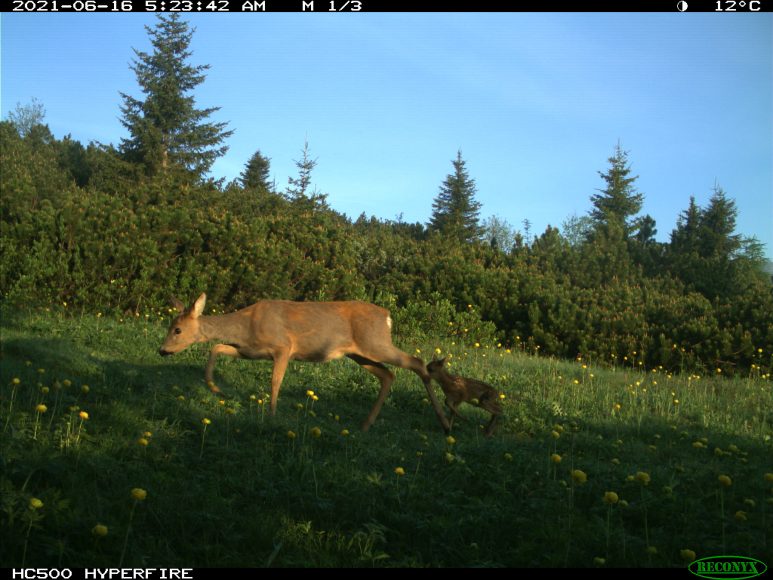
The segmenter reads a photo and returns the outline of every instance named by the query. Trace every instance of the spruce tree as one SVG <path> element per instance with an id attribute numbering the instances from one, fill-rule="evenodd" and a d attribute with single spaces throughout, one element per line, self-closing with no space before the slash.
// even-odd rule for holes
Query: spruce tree
<path id="1" fill-rule="evenodd" d="M 234 131 L 225 131 L 226 123 L 215 123 L 206 121 L 219 107 L 199 109 L 191 92 L 204 81 L 209 65 L 192 65 L 187 62 L 192 54 L 189 48 L 193 32 L 176 12 L 168 15 L 159 14 L 155 28 L 145 27 L 154 50 L 150 53 L 134 50 L 136 57 L 131 67 L 144 96 L 140 100 L 122 92 L 121 122 L 129 131 L 130 137 L 122 140 L 120 148 L 125 159 L 144 165 L 147 174 L 154 175 L 179 166 L 192 173 L 199 179 L 208 171 L 215 160 L 228 150 L 223 143 Z"/>
<path id="2" fill-rule="evenodd" d="M 311 184 L 311 174 L 317 163 L 317 159 L 312 159 L 311 156 L 308 141 L 306 139 L 302 153 L 302 158 L 295 161 L 298 172 L 298 178 L 288 177 L 288 185 L 286 189 L 286 194 L 288 198 L 298 206 L 306 207 L 311 209 L 327 207 L 326 199 L 328 195 L 320 193 L 315 189 L 313 191 L 309 191 Z"/>
<path id="3" fill-rule="evenodd" d="M 436 231 L 447 237 L 464 242 L 468 242 L 479 239 L 483 232 L 483 228 L 479 225 L 479 215 L 481 204 L 475 200 L 476 187 L 474 179 L 470 178 L 465 166 L 460 149 L 453 163 L 454 173 L 448 175 L 440 188 L 440 192 L 433 202 L 433 212 L 427 227 L 432 231 Z"/>
<path id="4" fill-rule="evenodd" d="M 626 240 L 638 227 L 637 221 L 632 219 L 641 209 L 643 201 L 643 194 L 637 192 L 634 183 L 639 176 L 629 176 L 631 170 L 628 160 L 628 152 L 624 151 L 618 142 L 613 156 L 609 158 L 610 168 L 606 173 L 598 172 L 606 183 L 606 187 L 598 190 L 599 194 L 594 194 L 591 198 L 594 208 L 591 212 L 591 216 L 599 227 L 609 226 L 613 224 L 621 228 Z"/>
<path id="5" fill-rule="evenodd" d="M 270 158 L 263 156 L 259 150 L 252 155 L 245 168 L 239 177 L 239 181 L 244 189 L 252 190 L 269 191 L 273 189 L 269 182 L 270 168 Z"/>

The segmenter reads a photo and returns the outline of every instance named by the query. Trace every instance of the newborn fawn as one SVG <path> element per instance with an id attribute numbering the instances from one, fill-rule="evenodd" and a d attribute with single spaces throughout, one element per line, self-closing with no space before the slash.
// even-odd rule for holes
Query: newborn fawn
<path id="1" fill-rule="evenodd" d="M 494 387 L 480 381 L 451 374 L 444 369 L 445 358 L 439 360 L 430 362 L 427 366 L 427 371 L 431 379 L 435 379 L 440 385 L 446 397 L 445 402 L 451 412 L 450 425 L 453 425 L 454 416 L 462 418 L 457 409 L 460 403 L 465 402 L 479 406 L 492 414 L 492 418 L 486 427 L 484 433 L 489 438 L 494 432 L 498 418 L 502 413 L 502 409 L 498 401 L 499 396 Z"/>

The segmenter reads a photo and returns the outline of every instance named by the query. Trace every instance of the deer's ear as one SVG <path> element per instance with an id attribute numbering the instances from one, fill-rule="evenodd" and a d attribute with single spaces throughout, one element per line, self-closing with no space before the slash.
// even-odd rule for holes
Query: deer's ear
<path id="1" fill-rule="evenodd" d="M 171 297 L 170 298 L 170 303 L 174 309 L 181 313 L 185 310 L 185 306 L 184 305 L 180 300 L 173 296 Z"/>
<path id="2" fill-rule="evenodd" d="M 206 302 L 206 294 L 202 293 L 192 306 L 191 311 L 194 318 L 198 318 L 203 313 Z"/>

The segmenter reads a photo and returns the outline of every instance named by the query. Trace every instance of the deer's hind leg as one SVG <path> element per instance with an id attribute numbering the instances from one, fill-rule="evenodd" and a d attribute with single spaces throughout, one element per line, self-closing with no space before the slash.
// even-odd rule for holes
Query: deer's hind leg
<path id="1" fill-rule="evenodd" d="M 385 400 L 389 393 L 391 385 L 394 380 L 394 375 L 387 367 L 380 363 L 356 354 L 348 354 L 347 357 L 355 361 L 364 369 L 377 377 L 381 385 L 377 399 L 370 413 L 361 426 L 362 431 L 368 431 L 375 421 L 379 414 Z"/>
<path id="2" fill-rule="evenodd" d="M 492 414 L 492 418 L 484 430 L 484 435 L 487 437 L 491 437 L 495 431 L 498 420 L 502 414 L 502 410 L 501 406 L 497 400 L 496 392 L 489 395 L 482 397 L 479 406 Z"/>

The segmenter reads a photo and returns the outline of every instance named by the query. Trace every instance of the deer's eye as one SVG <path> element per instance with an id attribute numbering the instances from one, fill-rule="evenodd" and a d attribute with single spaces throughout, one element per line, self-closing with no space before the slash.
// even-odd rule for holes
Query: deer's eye
<path id="1" fill-rule="evenodd" d="M 182 332 L 181 328 L 178 327 L 174 329 L 174 333 L 178 335 L 182 333 Z"/>

